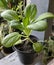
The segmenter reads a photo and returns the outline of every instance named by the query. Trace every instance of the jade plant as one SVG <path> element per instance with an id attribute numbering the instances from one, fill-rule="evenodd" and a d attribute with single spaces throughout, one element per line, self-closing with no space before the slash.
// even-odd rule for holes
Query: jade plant
<path id="1" fill-rule="evenodd" d="M 10 23 L 9 24 L 12 28 L 21 30 L 23 32 L 20 34 L 17 32 L 13 32 L 4 37 L 2 41 L 2 45 L 8 48 L 9 47 L 16 45 L 22 44 L 22 43 L 22 42 L 27 40 L 32 43 L 32 48 L 33 46 L 34 51 L 39 52 L 43 49 L 41 48 L 43 48 L 41 43 L 39 42 L 35 42 L 35 43 L 31 40 L 29 36 L 30 36 L 32 31 L 34 30 L 35 31 L 41 31 L 39 32 L 44 31 L 47 29 L 48 25 L 46 20 L 44 19 L 50 18 L 54 18 L 54 14 L 53 14 L 49 12 L 44 13 L 37 17 L 36 16 L 37 12 L 37 8 L 35 4 L 32 4 L 28 5 L 25 7 L 22 19 L 21 23 L 19 20 L 19 16 L 16 11 L 10 10 L 9 9 L 2 12 L 1 15 L 5 20 L 8 20 L 6 21 Z M 27 44 L 25 43 L 23 43 L 23 44 Z M 22 38 L 23 36 L 23 40 Z"/>

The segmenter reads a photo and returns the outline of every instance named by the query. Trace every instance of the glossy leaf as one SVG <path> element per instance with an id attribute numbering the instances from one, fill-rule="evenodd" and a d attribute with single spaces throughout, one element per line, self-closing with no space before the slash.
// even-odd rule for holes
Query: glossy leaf
<path id="1" fill-rule="evenodd" d="M 47 12 L 48 13 L 44 13 L 39 16 L 36 20 L 35 22 L 38 21 L 49 18 L 54 18 L 54 14 Z"/>
<path id="2" fill-rule="evenodd" d="M 38 52 L 38 53 L 42 51 L 43 47 L 43 45 L 42 44 L 37 42 L 38 43 L 33 43 L 33 47 L 34 51 Z"/>
<path id="3" fill-rule="evenodd" d="M 25 17 L 29 18 L 29 22 L 30 21 L 35 18 L 37 11 L 36 5 L 35 4 L 31 4 L 27 6 L 24 11 Z"/>
<path id="4" fill-rule="evenodd" d="M 1 13 L 1 16 L 5 19 L 9 21 L 14 20 L 19 20 L 18 16 L 16 12 L 17 11 L 9 10 L 5 10 L 5 11 Z"/>
<path id="5" fill-rule="evenodd" d="M 23 30 L 23 25 L 17 21 L 16 20 L 12 20 L 11 22 L 10 20 L 10 25 L 11 27 L 16 29 Z"/>
<path id="6" fill-rule="evenodd" d="M 44 20 L 40 21 L 39 21 L 35 23 L 28 25 L 28 28 L 34 30 L 38 31 L 42 31 L 46 30 L 46 29 L 48 26 L 46 21 Z"/>
<path id="7" fill-rule="evenodd" d="M 18 34 L 20 33 L 15 32 L 8 34 L 2 41 L 2 45 L 6 47 L 10 47 L 14 45 L 20 38 L 21 36 Z"/>

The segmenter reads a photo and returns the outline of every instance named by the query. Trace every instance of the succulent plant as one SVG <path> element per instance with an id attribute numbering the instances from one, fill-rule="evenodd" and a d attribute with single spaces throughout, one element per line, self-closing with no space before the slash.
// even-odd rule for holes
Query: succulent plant
<path id="1" fill-rule="evenodd" d="M 37 42 L 34 43 L 29 37 L 31 34 L 32 30 L 39 31 L 45 31 L 47 28 L 48 27 L 47 22 L 45 19 L 50 18 L 54 18 L 54 14 L 53 14 L 49 12 L 44 13 L 39 16 L 37 17 L 39 18 L 36 18 L 37 10 L 37 8 L 35 4 L 31 4 L 27 6 L 26 6 L 24 10 L 24 13 L 22 18 L 22 22 L 20 22 L 19 17 L 19 16 L 16 11 L 11 10 L 7 10 L 1 13 L 1 16 L 6 20 L 10 23 L 9 24 L 12 28 L 21 30 L 23 34 L 19 34 L 18 32 L 13 32 L 7 35 L 2 41 L 3 46 L 8 47 L 14 46 L 15 45 L 20 44 L 24 41 L 27 40 L 31 42 L 32 44 L 33 42 L 33 48 L 36 52 L 40 52 L 42 49 L 42 44 Z M 20 38 L 24 37 L 24 39 L 23 40 Z"/>

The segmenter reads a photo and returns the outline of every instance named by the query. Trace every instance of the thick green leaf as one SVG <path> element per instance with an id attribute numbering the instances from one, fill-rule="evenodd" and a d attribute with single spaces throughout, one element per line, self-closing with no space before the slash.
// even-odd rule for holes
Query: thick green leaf
<path id="1" fill-rule="evenodd" d="M 36 5 L 35 4 L 31 4 L 27 6 L 24 11 L 25 17 L 29 18 L 29 22 L 30 21 L 35 18 L 37 11 Z"/>
<path id="2" fill-rule="evenodd" d="M 2 41 L 2 45 L 6 47 L 10 47 L 14 45 L 20 38 L 21 37 L 19 33 L 15 32 L 11 33 L 5 37 Z"/>
<path id="3" fill-rule="evenodd" d="M 37 42 L 38 43 L 33 43 L 33 47 L 34 51 L 39 52 L 41 52 L 43 48 L 43 45 L 42 44 Z"/>
<path id="4" fill-rule="evenodd" d="M 35 22 L 38 21 L 49 18 L 54 18 L 54 14 L 47 12 L 48 13 L 44 13 L 39 16 L 36 20 Z"/>
<path id="5" fill-rule="evenodd" d="M 48 26 L 46 21 L 44 20 L 40 21 L 39 21 L 35 23 L 28 25 L 28 28 L 34 30 L 38 31 L 42 31 L 46 30 L 46 29 Z"/>
<path id="6" fill-rule="evenodd" d="M 16 29 L 23 30 L 24 29 L 22 24 L 15 20 L 11 20 L 13 21 L 10 21 L 10 25 L 11 27 Z"/>
<path id="7" fill-rule="evenodd" d="M 1 16 L 5 19 L 9 21 L 14 20 L 19 20 L 18 16 L 16 12 L 12 10 L 5 10 L 5 11 L 1 13 Z"/>

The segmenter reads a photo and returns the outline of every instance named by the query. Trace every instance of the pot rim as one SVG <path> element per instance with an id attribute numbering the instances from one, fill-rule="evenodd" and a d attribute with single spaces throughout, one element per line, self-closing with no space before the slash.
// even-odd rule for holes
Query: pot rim
<path id="1" fill-rule="evenodd" d="M 12 50 L 19 51 L 21 53 L 33 54 L 36 53 L 37 55 L 37 52 L 33 51 L 35 52 L 28 52 L 22 51 L 16 48 L 16 46 L 11 47 L 14 49 Z M 36 36 L 32 35 L 29 36 L 32 37 L 30 36 L 35 37 L 37 41 L 39 40 Z"/>
<path id="2" fill-rule="evenodd" d="M 22 51 L 16 48 L 16 46 L 13 46 L 13 48 L 15 51 L 19 51 L 21 53 L 33 54 L 37 52 L 28 52 Z"/>

